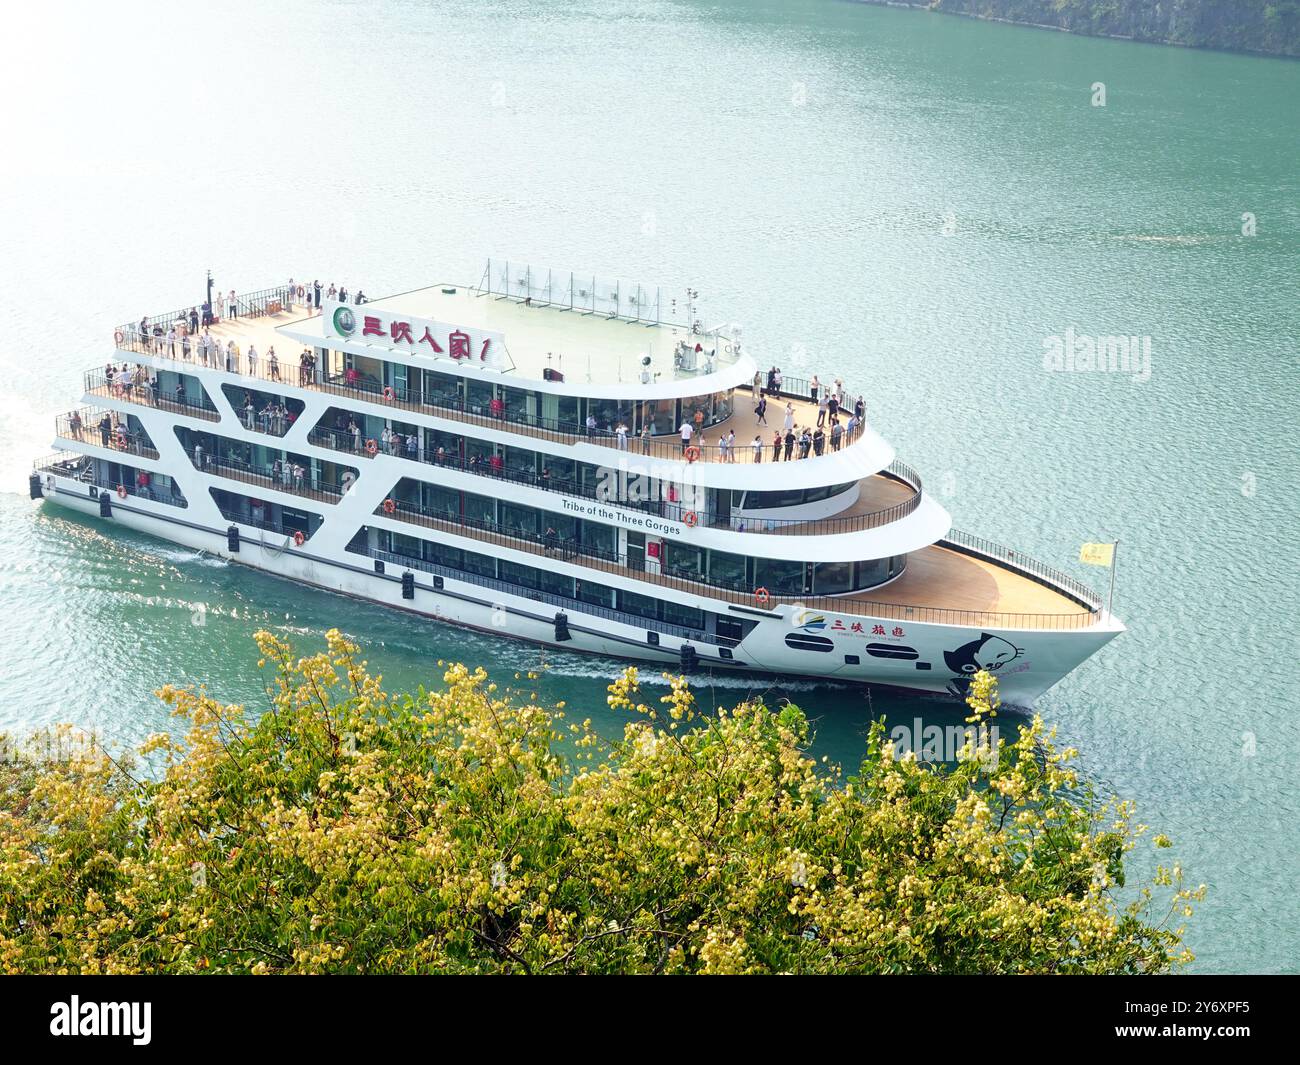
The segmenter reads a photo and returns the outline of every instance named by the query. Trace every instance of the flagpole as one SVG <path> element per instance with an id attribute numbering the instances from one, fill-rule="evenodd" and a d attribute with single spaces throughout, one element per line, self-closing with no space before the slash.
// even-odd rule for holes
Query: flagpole
<path id="1" fill-rule="evenodd" d="M 1117 566 L 1118 542 L 1118 538 L 1113 544 L 1113 550 L 1111 564 L 1111 568 L 1112 572 L 1111 576 L 1108 612 L 1113 620 L 1113 602 L 1115 582 L 1115 574 Z"/>

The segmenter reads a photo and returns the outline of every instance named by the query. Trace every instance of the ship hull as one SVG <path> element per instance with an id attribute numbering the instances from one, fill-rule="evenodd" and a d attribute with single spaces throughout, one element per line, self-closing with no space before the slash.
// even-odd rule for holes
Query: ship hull
<path id="1" fill-rule="evenodd" d="M 683 671 L 683 645 L 689 645 L 687 672 L 710 670 L 846 682 L 958 698 L 964 696 L 970 674 L 982 667 L 997 675 L 1004 702 L 1027 706 L 1124 629 L 1109 618 L 1084 628 L 1056 630 L 998 629 L 876 618 L 854 612 L 848 602 L 843 616 L 788 608 L 744 611 L 755 624 L 740 641 L 729 646 L 662 630 L 654 621 L 615 618 L 576 602 L 557 604 L 521 588 L 512 592 L 410 560 L 414 597 L 404 598 L 402 577 L 408 560 L 390 558 L 381 568 L 369 556 L 322 551 L 309 541 L 299 546 L 284 536 L 241 525 L 239 552 L 230 551 L 227 528 L 210 527 L 169 505 L 135 497 L 110 497 L 111 517 L 101 518 L 100 501 L 72 477 L 45 476 L 43 495 L 50 503 L 289 580 L 411 612 L 427 618 L 563 650 L 586 652 L 626 662 L 645 663 L 674 673 Z M 557 616 L 562 614 L 569 639 L 561 639 Z M 730 604 L 719 600 L 714 609 L 726 611 Z"/>

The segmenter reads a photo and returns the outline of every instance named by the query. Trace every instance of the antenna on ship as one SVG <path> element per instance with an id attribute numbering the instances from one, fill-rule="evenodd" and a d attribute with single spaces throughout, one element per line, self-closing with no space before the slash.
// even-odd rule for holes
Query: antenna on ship
<path id="1" fill-rule="evenodd" d="M 212 307 L 212 297 L 213 279 L 210 268 L 206 272 L 206 301 L 209 311 Z"/>

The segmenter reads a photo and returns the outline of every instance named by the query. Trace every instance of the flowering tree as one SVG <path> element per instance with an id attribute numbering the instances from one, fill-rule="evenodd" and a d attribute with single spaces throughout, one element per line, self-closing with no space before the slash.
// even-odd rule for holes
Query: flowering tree
<path id="1" fill-rule="evenodd" d="M 563 712 L 499 694 L 483 673 L 452 664 L 438 691 L 388 695 L 347 640 L 331 631 L 326 652 L 298 659 L 283 640 L 262 631 L 263 666 L 274 671 L 270 710 L 256 719 L 197 690 L 163 689 L 159 694 L 188 724 L 183 740 L 159 735 L 144 745 L 138 768 L 93 749 L 56 759 L 31 750 L 7 759 L 0 774 L 0 972 L 1101 972 L 1158 973 L 1187 960 L 1179 919 L 1204 892 L 1184 888 L 1179 870 L 1160 868 L 1150 884 L 1124 890 L 1124 858 L 1144 834 L 1129 804 L 1095 802 L 1037 719 L 994 747 L 975 730 L 955 767 L 936 767 L 898 756 L 877 725 L 860 771 L 847 779 L 806 757 L 809 727 L 799 709 L 749 703 L 701 717 L 686 682 L 676 677 L 656 707 L 642 704 L 635 669 L 610 686 L 609 704 L 631 715 L 621 740 L 609 741 Z M 997 712 L 996 683 L 982 673 L 968 698 L 975 724 Z M 1169 911 L 1152 916 L 1155 891 L 1165 897 Z"/>

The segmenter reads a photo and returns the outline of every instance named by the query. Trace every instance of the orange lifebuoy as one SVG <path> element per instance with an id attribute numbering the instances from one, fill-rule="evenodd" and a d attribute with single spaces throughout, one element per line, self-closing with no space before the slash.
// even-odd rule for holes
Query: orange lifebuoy
<path id="1" fill-rule="evenodd" d="M 373 456 L 377 453 L 378 447 L 377 441 L 371 437 L 365 444 L 365 449 L 368 454 Z"/>
<path id="2" fill-rule="evenodd" d="M 395 398 L 395 392 L 391 386 L 385 386 L 383 393 L 383 398 L 387 401 L 392 402 Z"/>
<path id="3" fill-rule="evenodd" d="M 685 457 L 689 463 L 693 463 L 699 459 L 701 454 L 700 448 L 694 445 L 690 445 L 685 450 Z"/>
<path id="4" fill-rule="evenodd" d="M 115 345 L 119 348 L 121 348 L 126 336 L 121 330 L 117 330 L 114 334 Z"/>
<path id="5" fill-rule="evenodd" d="M 296 546 L 302 546 L 306 538 L 303 532 L 300 530 L 294 533 L 293 539 Z"/>
<path id="6" fill-rule="evenodd" d="M 756 601 L 759 605 L 766 606 L 771 600 L 771 596 L 766 587 L 761 586 L 756 588 L 754 594 Z"/>
<path id="7" fill-rule="evenodd" d="M 684 523 L 689 527 L 693 527 L 697 525 L 698 521 L 698 515 L 693 511 L 686 511 L 683 517 Z"/>
<path id="8" fill-rule="evenodd" d="M 383 509 L 385 513 L 390 514 L 395 513 L 396 505 L 393 499 L 388 498 L 383 501 Z"/>
<path id="9" fill-rule="evenodd" d="M 125 499 L 128 494 L 128 488 L 123 484 L 118 484 L 116 491 L 119 498 Z"/>

